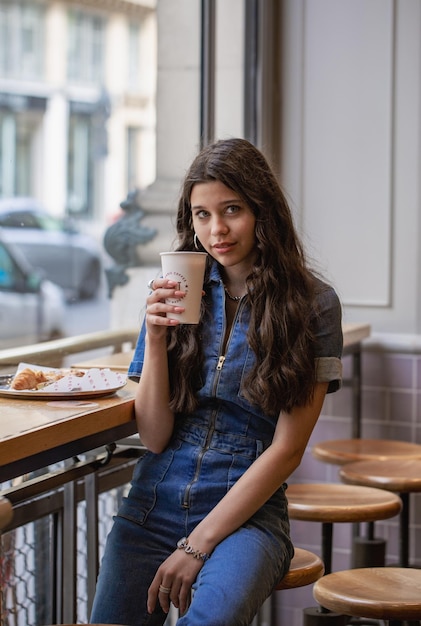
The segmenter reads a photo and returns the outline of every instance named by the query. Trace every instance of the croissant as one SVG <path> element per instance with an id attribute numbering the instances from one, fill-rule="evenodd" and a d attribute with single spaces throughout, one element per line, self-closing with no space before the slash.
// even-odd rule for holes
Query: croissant
<path id="1" fill-rule="evenodd" d="M 36 371 L 29 368 L 25 368 L 18 373 L 14 378 L 10 386 L 11 389 L 18 390 L 27 390 L 40 389 L 46 385 L 54 382 L 64 377 L 66 373 L 60 370 L 52 371 L 42 371 L 40 370 Z M 80 377 L 84 376 L 84 372 L 79 370 L 72 370 L 72 375 Z"/>
<path id="2" fill-rule="evenodd" d="M 39 384 L 47 381 L 48 379 L 43 371 L 34 371 L 29 368 L 25 368 L 18 373 L 14 378 L 11 384 L 11 389 L 21 390 L 30 389 L 35 389 Z"/>

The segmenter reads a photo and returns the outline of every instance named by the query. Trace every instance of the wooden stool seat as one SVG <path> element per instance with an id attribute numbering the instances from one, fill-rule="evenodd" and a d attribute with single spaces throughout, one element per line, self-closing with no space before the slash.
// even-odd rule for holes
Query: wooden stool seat
<path id="1" fill-rule="evenodd" d="M 376 460 L 399 459 L 406 460 L 410 458 L 416 458 L 421 459 L 421 445 L 402 441 L 377 439 L 340 439 L 338 440 L 329 440 L 315 444 L 312 448 L 312 453 L 315 458 L 321 461 L 332 464 L 341 465 L 362 460 Z"/>
<path id="2" fill-rule="evenodd" d="M 331 523 L 344 522 L 363 522 L 387 519 L 399 514 L 402 505 L 400 499 L 397 495 L 374 488 L 332 483 L 314 483 L 309 484 L 293 484 L 288 486 L 287 493 L 289 517 L 293 519 Z"/>
<path id="3" fill-rule="evenodd" d="M 321 577 L 324 573 L 324 565 L 322 559 L 315 554 L 307 550 L 300 548 L 295 548 L 294 558 L 291 561 L 290 568 L 288 572 L 275 588 L 275 590 L 280 590 L 296 588 L 308 585 L 313 583 Z"/>
<path id="4" fill-rule="evenodd" d="M 396 459 L 365 461 L 360 461 L 347 464 L 341 468 L 339 473 L 341 478 L 345 483 L 355 485 L 364 485 L 400 493 L 421 492 L 421 458 L 419 459 Z"/>
<path id="5" fill-rule="evenodd" d="M 389 459 L 374 461 L 360 461 L 344 465 L 339 472 L 341 480 L 347 484 L 369 486 L 395 492 L 399 494 L 403 504 L 400 519 L 400 551 L 399 566 L 408 568 L 409 562 L 409 536 L 410 508 L 409 493 L 421 492 L 421 459 Z"/>
<path id="6" fill-rule="evenodd" d="M 319 604 L 329 610 L 339 612 L 352 617 L 360 617 L 393 620 L 421 620 L 421 569 L 380 567 L 378 568 L 363 568 L 337 572 L 325 576 L 316 582 L 313 588 L 313 596 Z"/>
<path id="7" fill-rule="evenodd" d="M 293 484 L 288 486 L 287 493 L 289 518 L 296 520 L 318 522 L 322 522 L 322 559 L 327 573 L 331 573 L 333 528 L 333 523 L 350 523 L 369 522 L 391 518 L 400 513 L 402 505 L 401 500 L 396 494 L 375 488 L 346 485 L 335 483 L 312 483 L 310 484 Z"/>

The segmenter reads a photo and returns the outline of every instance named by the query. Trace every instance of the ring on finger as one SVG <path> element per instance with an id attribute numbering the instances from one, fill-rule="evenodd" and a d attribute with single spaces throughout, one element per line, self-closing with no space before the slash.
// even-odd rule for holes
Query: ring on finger
<path id="1" fill-rule="evenodd" d="M 153 278 L 149 280 L 147 284 L 149 290 L 153 291 L 154 289 L 154 278 Z"/>
<path id="2" fill-rule="evenodd" d="M 171 588 L 166 587 L 162 585 L 159 586 L 159 591 L 165 594 L 169 594 L 171 592 Z"/>

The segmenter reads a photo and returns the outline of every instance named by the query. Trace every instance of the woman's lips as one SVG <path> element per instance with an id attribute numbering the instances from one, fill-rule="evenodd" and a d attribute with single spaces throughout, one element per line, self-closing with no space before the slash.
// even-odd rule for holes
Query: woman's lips
<path id="1" fill-rule="evenodd" d="M 232 250 L 235 245 L 234 243 L 226 242 L 221 242 L 213 245 L 213 249 L 217 251 L 219 253 L 230 252 L 228 251 Z"/>

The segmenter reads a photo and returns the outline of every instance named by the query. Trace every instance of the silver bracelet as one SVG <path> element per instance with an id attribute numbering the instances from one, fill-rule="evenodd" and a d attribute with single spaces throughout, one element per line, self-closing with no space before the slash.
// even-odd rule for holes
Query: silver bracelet
<path id="1" fill-rule="evenodd" d="M 189 545 L 187 537 L 182 537 L 177 543 L 177 548 L 182 549 L 188 554 L 190 554 L 197 559 L 201 559 L 205 562 L 210 558 L 209 554 L 196 550 L 191 546 Z"/>

